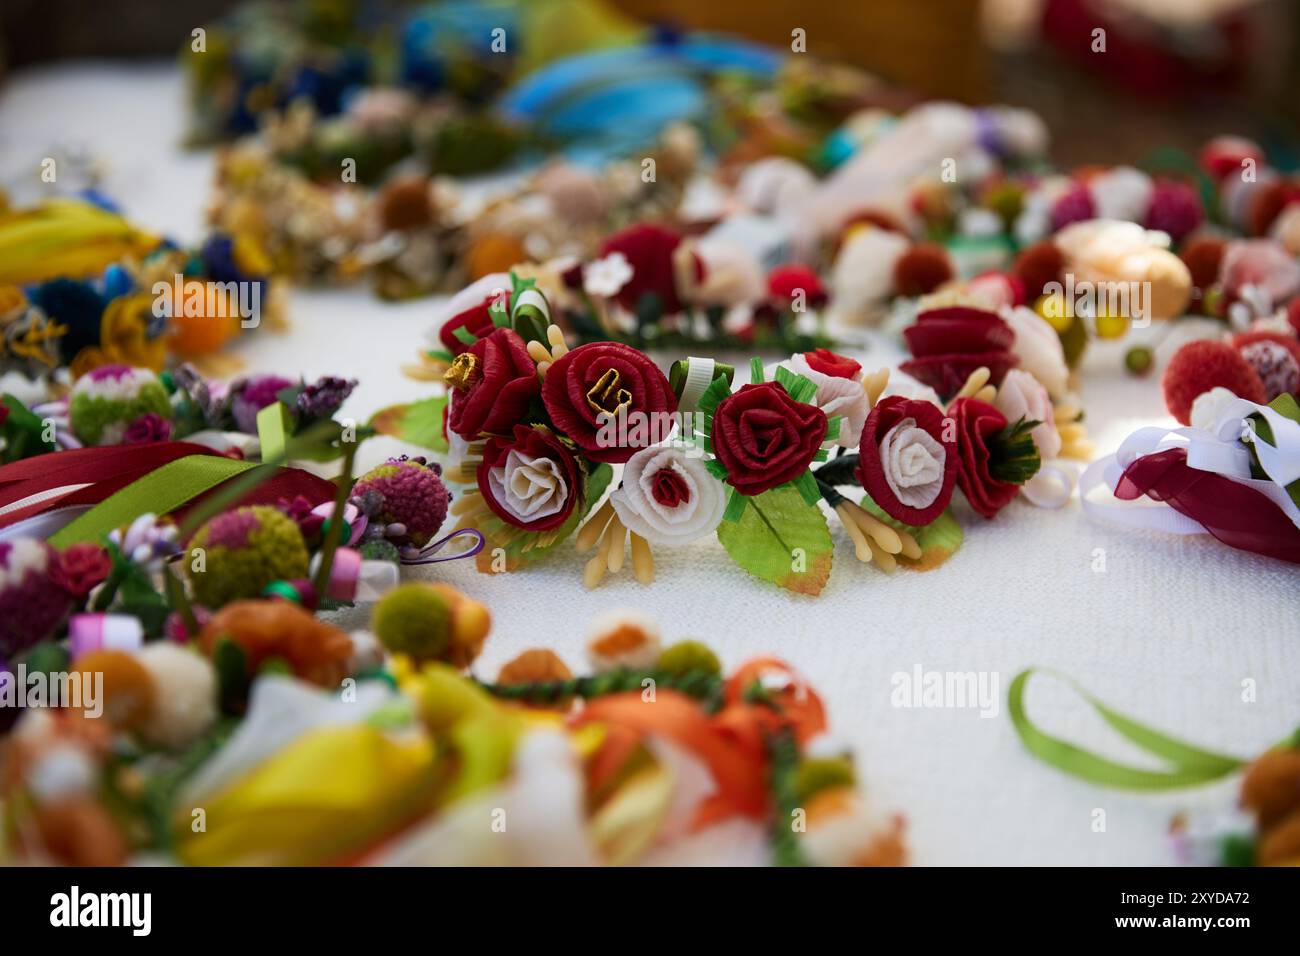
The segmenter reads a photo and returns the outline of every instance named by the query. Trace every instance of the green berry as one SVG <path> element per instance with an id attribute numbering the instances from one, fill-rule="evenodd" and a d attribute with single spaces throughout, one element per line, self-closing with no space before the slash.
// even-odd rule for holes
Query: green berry
<path id="1" fill-rule="evenodd" d="M 1143 376 L 1149 373 L 1153 367 L 1154 357 L 1151 349 L 1146 346 L 1134 346 L 1127 351 L 1124 358 L 1125 367 L 1132 375 Z"/>
<path id="2" fill-rule="evenodd" d="M 702 671 L 712 674 L 721 673 L 721 664 L 711 649 L 701 642 L 687 639 L 676 643 L 662 651 L 657 663 L 657 668 L 669 674 L 680 675 L 695 671 Z"/>
<path id="3" fill-rule="evenodd" d="M 834 758 L 807 759 L 800 764 L 797 775 L 797 787 L 801 800 L 806 800 L 818 792 L 839 787 L 852 785 L 855 780 L 854 768 L 850 759 L 846 757 L 832 757 Z"/>

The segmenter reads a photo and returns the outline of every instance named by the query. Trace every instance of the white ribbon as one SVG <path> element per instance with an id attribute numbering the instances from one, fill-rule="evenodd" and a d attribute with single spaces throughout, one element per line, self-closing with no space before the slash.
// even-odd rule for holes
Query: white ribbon
<path id="1" fill-rule="evenodd" d="M 1300 511 L 1284 487 L 1300 478 L 1300 424 L 1267 407 L 1239 398 L 1226 403 L 1212 429 L 1144 427 L 1127 437 L 1115 454 L 1092 462 L 1080 480 L 1080 500 L 1089 516 L 1130 526 L 1178 534 L 1207 533 L 1201 524 L 1161 503 L 1143 504 L 1090 500 L 1089 493 L 1104 482 L 1112 494 L 1126 468 L 1139 458 L 1171 448 L 1186 447 L 1188 467 L 1221 475 L 1248 487 L 1272 500 L 1296 526 L 1300 528 Z M 1248 421 L 1248 417 L 1259 413 L 1272 429 L 1273 445 L 1262 440 Z M 1242 441 L 1252 442 L 1261 468 L 1270 477 L 1266 480 L 1251 477 L 1252 454 Z"/>

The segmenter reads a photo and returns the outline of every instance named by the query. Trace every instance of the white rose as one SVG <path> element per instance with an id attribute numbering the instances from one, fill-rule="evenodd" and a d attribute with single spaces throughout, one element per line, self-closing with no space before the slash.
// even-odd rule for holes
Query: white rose
<path id="1" fill-rule="evenodd" d="M 1011 351 L 1018 357 L 1020 367 L 1035 377 L 1047 390 L 1049 395 L 1060 398 L 1067 391 L 1069 371 L 1060 338 L 1048 322 L 1032 310 L 1024 306 L 1001 309 L 1000 315 L 1011 327 L 1015 336 Z"/>
<path id="2" fill-rule="evenodd" d="M 714 532 L 721 520 L 726 504 L 726 490 L 722 483 L 708 472 L 700 458 L 690 457 L 682 446 L 660 445 L 639 450 L 624 465 L 622 485 L 611 494 L 610 501 L 622 525 L 654 545 L 666 546 L 684 544 Z"/>
<path id="3" fill-rule="evenodd" d="M 1059 456 L 1062 442 L 1055 424 L 1051 400 L 1045 388 L 1032 374 L 1020 369 L 1013 369 L 1007 373 L 996 394 L 995 405 L 1006 417 L 1011 424 L 1022 418 L 1041 422 L 1030 432 L 1043 462 Z"/>
<path id="4" fill-rule="evenodd" d="M 820 408 L 829 418 L 836 416 L 841 417 L 840 428 L 836 444 L 849 448 L 855 448 L 859 444 L 863 427 L 870 410 L 866 394 L 863 389 L 861 370 L 852 378 L 836 377 L 817 371 L 810 366 L 804 355 L 797 353 L 783 364 L 791 370 L 809 379 L 818 388 L 812 403 Z"/>
<path id="5" fill-rule="evenodd" d="M 915 509 L 925 509 L 934 502 L 942 490 L 946 459 L 946 448 L 922 428 L 918 427 L 915 419 L 909 417 L 901 420 L 886 433 L 879 447 L 884 474 L 893 493 L 902 504 Z"/>
<path id="6" fill-rule="evenodd" d="M 556 461 L 545 457 L 535 458 L 512 448 L 503 464 L 490 469 L 488 477 L 490 490 L 497 504 L 524 525 L 561 512 L 567 502 L 570 491 Z"/>

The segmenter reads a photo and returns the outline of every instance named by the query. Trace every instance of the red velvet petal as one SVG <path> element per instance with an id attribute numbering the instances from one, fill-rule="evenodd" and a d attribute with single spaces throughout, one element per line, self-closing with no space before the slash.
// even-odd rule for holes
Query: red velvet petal
<path id="1" fill-rule="evenodd" d="M 900 364 L 900 369 L 907 374 L 932 387 L 942 397 L 947 398 L 957 393 L 965 383 L 971 372 L 982 366 L 990 369 L 992 384 L 999 385 L 1009 370 L 1018 364 L 1018 358 L 1010 352 L 998 352 L 935 355 L 910 360 Z"/>
<path id="2" fill-rule="evenodd" d="M 1006 322 L 995 316 L 982 316 L 978 318 L 947 318 L 939 317 L 921 318 L 903 333 L 913 356 L 922 357 L 942 354 L 1009 350 L 1014 342 L 1014 333 Z"/>

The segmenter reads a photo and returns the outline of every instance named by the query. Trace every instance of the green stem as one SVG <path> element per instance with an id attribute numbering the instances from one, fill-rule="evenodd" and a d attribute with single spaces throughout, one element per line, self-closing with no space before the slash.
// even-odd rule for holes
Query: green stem
<path id="1" fill-rule="evenodd" d="M 352 474 L 355 457 L 359 443 L 354 441 L 346 443 L 333 510 L 329 518 L 321 553 L 321 560 L 313 583 L 318 599 L 323 599 L 327 592 L 334 556 L 341 542 L 344 524 L 343 516 L 348 496 L 352 487 Z"/>
<path id="2" fill-rule="evenodd" d="M 773 816 L 769 837 L 774 865 L 787 867 L 808 865 L 793 824 L 796 812 L 800 810 L 797 777 L 800 756 L 797 743 L 792 732 L 786 727 L 766 738 L 770 769 L 768 782 L 773 804 Z"/>

